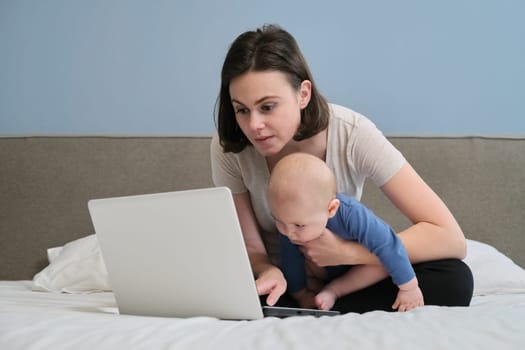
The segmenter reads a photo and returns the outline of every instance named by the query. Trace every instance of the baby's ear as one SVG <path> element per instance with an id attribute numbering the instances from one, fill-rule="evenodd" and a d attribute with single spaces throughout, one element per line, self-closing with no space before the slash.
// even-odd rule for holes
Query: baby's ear
<path id="1" fill-rule="evenodd" d="M 328 209 L 328 214 L 329 218 L 332 218 L 336 213 L 340 205 L 340 203 L 339 199 L 335 198 L 329 202 Z"/>

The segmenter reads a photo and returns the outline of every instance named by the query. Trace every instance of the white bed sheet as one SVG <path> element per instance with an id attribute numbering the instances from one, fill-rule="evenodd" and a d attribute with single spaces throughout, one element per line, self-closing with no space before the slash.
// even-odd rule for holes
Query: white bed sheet
<path id="1" fill-rule="evenodd" d="M 110 349 L 280 349 L 450 349 L 525 349 L 525 293 L 475 296 L 469 308 L 425 306 L 406 313 L 390 313 L 378 311 L 362 314 L 349 314 L 333 317 L 314 318 L 310 316 L 283 319 L 267 318 L 257 321 L 226 321 L 205 317 L 186 319 L 118 315 L 113 293 L 66 294 L 31 291 L 32 281 L 0 281 L 0 349 L 44 349 L 48 350 L 71 349 L 79 350 Z"/>

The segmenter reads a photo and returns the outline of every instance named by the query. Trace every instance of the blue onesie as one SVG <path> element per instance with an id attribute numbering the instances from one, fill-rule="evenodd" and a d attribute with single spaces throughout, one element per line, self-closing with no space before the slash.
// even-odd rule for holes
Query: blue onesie
<path id="1" fill-rule="evenodd" d="M 337 197 L 341 202 L 335 216 L 328 220 L 326 227 L 336 235 L 346 240 L 356 241 L 368 248 L 372 253 L 376 255 L 396 285 L 401 285 L 411 280 L 415 274 L 404 247 L 401 241 L 394 232 L 391 227 L 375 215 L 371 210 L 355 199 L 339 193 Z M 306 277 L 304 257 L 299 248 L 284 235 L 280 233 L 280 248 L 281 268 L 288 285 L 288 292 L 293 293 L 305 288 L 306 284 Z M 329 279 L 333 279 L 348 270 L 350 266 L 335 266 L 325 267 Z"/>

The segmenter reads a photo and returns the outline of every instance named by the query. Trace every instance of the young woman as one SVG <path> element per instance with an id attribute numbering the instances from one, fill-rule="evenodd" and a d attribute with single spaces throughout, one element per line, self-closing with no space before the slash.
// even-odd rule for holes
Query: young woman
<path id="1" fill-rule="evenodd" d="M 259 295 L 267 295 L 266 301 L 269 305 L 286 304 L 286 282 L 279 267 L 278 232 L 268 206 L 266 193 L 270 173 L 278 160 L 290 153 L 303 152 L 311 154 L 325 161 L 337 178 L 337 191 L 360 200 L 365 179 L 371 179 L 413 224 L 398 234 L 412 262 L 426 305 L 468 306 L 472 297 L 473 283 L 471 271 L 461 260 L 466 254 L 465 238 L 456 220 L 443 202 L 420 177 L 401 154 L 367 118 L 347 108 L 328 103 L 318 91 L 306 62 L 295 40 L 288 32 L 277 26 L 268 25 L 253 31 L 248 31 L 237 37 L 230 47 L 222 67 L 221 84 L 217 108 L 217 132 L 211 142 L 211 158 L 213 181 L 216 186 L 228 186 L 232 191 Z M 325 233 L 321 237 L 302 246 L 303 253 L 318 266 L 379 264 L 379 260 L 364 247 L 355 242 L 345 241 L 331 233 Z M 397 293 L 397 287 L 389 278 L 379 279 L 367 287 L 338 299 L 333 308 L 342 312 L 364 312 L 372 310 L 391 310 Z"/>

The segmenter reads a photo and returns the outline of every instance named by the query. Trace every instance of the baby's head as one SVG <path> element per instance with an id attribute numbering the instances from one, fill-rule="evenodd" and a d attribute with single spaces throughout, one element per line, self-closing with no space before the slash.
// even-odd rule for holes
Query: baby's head
<path id="1" fill-rule="evenodd" d="M 268 189 L 268 199 L 271 210 L 276 222 L 277 229 L 291 239 L 294 243 L 299 244 L 315 239 L 323 232 L 328 219 L 336 213 L 339 203 L 336 197 L 336 181 L 333 173 L 322 160 L 312 155 L 304 153 L 294 153 L 282 158 L 275 166 L 271 174 Z"/>

